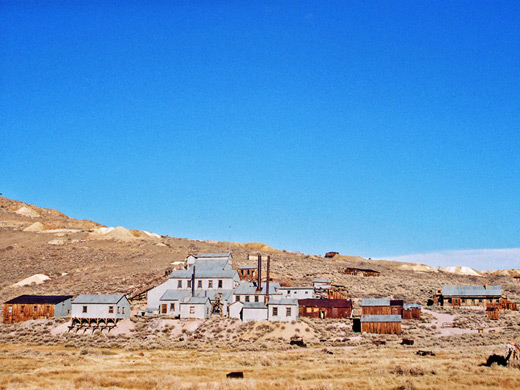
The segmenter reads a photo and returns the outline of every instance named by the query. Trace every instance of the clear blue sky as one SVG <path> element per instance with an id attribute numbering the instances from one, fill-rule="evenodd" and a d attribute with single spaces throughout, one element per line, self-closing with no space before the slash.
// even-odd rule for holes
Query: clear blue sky
<path id="1" fill-rule="evenodd" d="M 109 226 L 121 225 L 179 237 L 227 240 L 230 228 L 232 241 L 262 241 L 276 248 L 321 254 L 328 250 L 373 257 L 446 250 L 520 247 L 520 3 L 516 1 L 352 1 L 119 2 L 40 2 L 0 0 L 0 190 L 4 196 L 60 210 L 73 217 L 91 219 Z"/>

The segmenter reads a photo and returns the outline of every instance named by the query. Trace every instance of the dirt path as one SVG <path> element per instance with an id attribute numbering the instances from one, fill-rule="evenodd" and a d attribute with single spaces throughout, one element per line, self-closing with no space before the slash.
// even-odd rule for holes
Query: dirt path
<path id="1" fill-rule="evenodd" d="M 474 334 L 478 332 L 476 329 L 464 329 L 453 327 L 453 323 L 456 316 L 450 314 L 444 313 L 440 313 L 429 310 L 423 308 L 423 312 L 432 315 L 435 319 L 432 321 L 431 326 L 435 325 L 440 333 L 435 336 L 440 337 L 456 335 L 465 334 Z M 487 328 L 483 330 L 486 332 L 488 331 L 499 330 L 502 328 Z M 442 327 L 444 323 L 446 326 Z"/>

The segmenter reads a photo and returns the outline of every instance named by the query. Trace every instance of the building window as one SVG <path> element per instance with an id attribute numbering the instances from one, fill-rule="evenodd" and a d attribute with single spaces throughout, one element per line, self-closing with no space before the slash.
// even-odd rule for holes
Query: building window
<path id="1" fill-rule="evenodd" d="M 255 302 L 259 302 L 259 296 L 257 295 L 255 295 L 255 299 L 254 300 Z"/>
<path id="2" fill-rule="evenodd" d="M 24 305 L 22 305 L 20 311 L 21 314 L 25 313 L 24 312 Z"/>
<path id="3" fill-rule="evenodd" d="M 37 312 L 35 311 L 37 311 L 37 306 L 33 306 L 33 311 Z"/>
<path id="4" fill-rule="evenodd" d="M 11 313 L 12 313 L 12 306 L 9 306 L 8 308 L 8 312 Z"/>
<path id="5" fill-rule="evenodd" d="M 305 291 L 306 296 L 309 292 L 307 291 Z"/>
<path id="6" fill-rule="evenodd" d="M 189 314 L 195 314 L 195 308 L 194 306 L 190 306 L 189 312 L 191 313 Z"/>
<path id="7" fill-rule="evenodd" d="M 199 280 L 198 283 L 197 287 L 200 288 L 202 288 L 202 280 Z"/>
<path id="8" fill-rule="evenodd" d="M 182 287 L 182 280 L 178 280 L 178 288 L 181 289 Z"/>
<path id="9" fill-rule="evenodd" d="M 175 311 L 175 303 L 171 303 L 170 306 L 170 311 Z"/>
<path id="10" fill-rule="evenodd" d="M 209 289 L 213 288 L 213 280 L 209 280 L 208 283 L 208 288 L 211 288 Z"/>
<path id="11" fill-rule="evenodd" d="M 109 308 L 108 312 L 111 314 L 115 313 L 114 312 L 114 307 L 113 306 L 109 306 Z"/>
<path id="12" fill-rule="evenodd" d="M 118 305 L 117 310 L 117 314 L 120 314 L 120 308 Z"/>
<path id="13" fill-rule="evenodd" d="M 218 280 L 218 288 L 222 288 L 223 286 L 223 281 L 222 280 Z"/>
<path id="14" fill-rule="evenodd" d="M 124 307 L 120 308 L 122 309 L 122 314 L 125 314 L 125 308 Z"/>
<path id="15" fill-rule="evenodd" d="M 192 282 L 193 281 L 189 280 L 187 282 L 187 288 L 191 288 L 192 284 Z"/>
<path id="16" fill-rule="evenodd" d="M 286 316 L 290 317 L 291 315 L 291 308 L 289 307 L 287 308 L 286 309 Z"/>
<path id="17" fill-rule="evenodd" d="M 273 307 L 272 314 L 273 316 L 277 316 L 278 314 L 278 309 L 277 307 Z"/>
<path id="18" fill-rule="evenodd" d="M 245 302 L 249 302 L 250 301 L 250 297 L 246 295 L 245 298 Z"/>
<path id="19" fill-rule="evenodd" d="M 87 313 L 87 306 L 83 306 L 82 309 L 82 313 Z"/>

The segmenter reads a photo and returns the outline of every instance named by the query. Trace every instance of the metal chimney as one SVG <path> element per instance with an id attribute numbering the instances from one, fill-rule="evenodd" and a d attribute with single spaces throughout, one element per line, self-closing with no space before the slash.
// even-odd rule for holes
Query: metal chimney
<path id="1" fill-rule="evenodd" d="M 192 291 L 191 294 L 193 298 L 195 295 L 195 274 L 196 268 L 197 267 L 193 266 L 193 271 L 191 281 L 191 289 Z"/>
<path id="2" fill-rule="evenodd" d="M 257 291 L 261 291 L 261 264 L 262 260 L 261 257 L 262 257 L 260 253 L 258 256 L 257 277 L 258 279 L 257 287 Z"/>
<path id="3" fill-rule="evenodd" d="M 266 288 L 265 303 L 267 303 L 269 299 L 269 289 L 270 271 L 270 256 L 267 256 L 267 269 L 266 274 L 267 272 L 266 283 Z"/>

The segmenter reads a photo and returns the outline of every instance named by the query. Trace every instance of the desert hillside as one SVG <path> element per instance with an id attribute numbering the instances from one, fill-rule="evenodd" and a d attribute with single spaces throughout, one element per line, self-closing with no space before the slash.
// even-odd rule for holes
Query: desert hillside
<path id="1" fill-rule="evenodd" d="M 93 221 L 73 219 L 56 210 L 46 209 L 0 196 L 0 258 L 4 271 L 0 275 L 0 299 L 4 301 L 21 294 L 52 294 L 109 293 L 115 292 L 130 293 L 137 291 L 147 285 L 160 282 L 167 268 L 181 268 L 188 253 L 209 252 L 227 252 L 229 244 L 225 242 L 207 241 L 170 237 L 137 230 L 128 230 L 123 227 L 109 228 Z M 248 253 L 261 253 L 272 257 L 272 278 L 289 285 L 309 285 L 315 277 L 331 278 L 334 284 L 341 286 L 353 298 L 390 296 L 412 302 L 425 303 L 432 293 L 444 284 L 501 284 L 511 299 L 520 300 L 520 284 L 515 282 L 509 272 L 490 273 L 483 275 L 470 272 L 458 274 L 457 269 L 438 272 L 435 268 L 422 265 L 384 261 L 375 261 L 356 256 L 337 255 L 332 258 L 274 249 L 263 243 L 231 243 L 230 247 L 232 252 L 235 266 L 255 263 L 248 260 Z M 346 275 L 338 272 L 346 267 L 371 268 L 381 272 L 380 278 L 366 278 Z"/>

